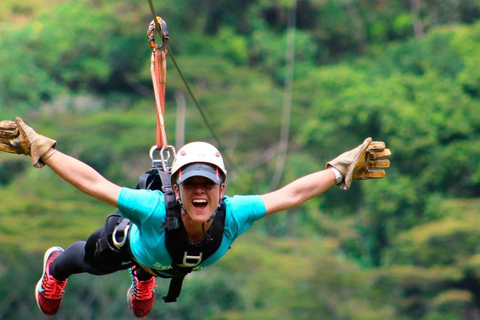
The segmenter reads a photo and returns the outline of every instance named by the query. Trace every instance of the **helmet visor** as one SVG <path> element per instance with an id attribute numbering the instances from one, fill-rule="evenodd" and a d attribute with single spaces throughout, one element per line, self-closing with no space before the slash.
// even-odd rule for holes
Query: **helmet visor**
<path id="1" fill-rule="evenodd" d="M 216 184 L 221 184 L 223 179 L 221 172 L 218 167 L 205 163 L 195 163 L 188 165 L 179 169 L 177 174 L 176 181 L 178 185 L 182 183 L 189 178 L 196 176 L 201 176 L 207 178 L 211 180 Z"/>

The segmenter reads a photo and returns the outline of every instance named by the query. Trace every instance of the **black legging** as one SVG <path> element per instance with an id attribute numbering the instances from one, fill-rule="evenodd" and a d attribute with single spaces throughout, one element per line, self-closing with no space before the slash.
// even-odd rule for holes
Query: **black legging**
<path id="1" fill-rule="evenodd" d="M 105 225 L 98 229 L 89 237 L 87 241 L 79 241 L 71 245 L 56 258 L 52 263 L 50 267 L 50 274 L 56 279 L 61 281 L 68 278 L 70 275 L 80 273 L 87 273 L 95 275 L 106 275 L 120 270 L 124 270 L 129 268 L 136 264 L 132 257 L 128 244 L 128 239 L 123 247 L 119 251 L 106 250 L 99 252 L 97 245 L 98 240 L 106 235 L 110 236 L 116 224 L 117 219 L 107 219 Z M 135 276 L 141 280 L 148 280 L 153 276 L 140 267 L 136 269 Z"/>
<path id="2" fill-rule="evenodd" d="M 101 272 L 98 267 L 95 267 L 85 262 L 85 247 L 86 241 L 78 241 L 69 247 L 59 256 L 53 261 L 50 267 L 50 273 L 55 279 L 59 280 L 63 280 L 67 278 L 72 274 L 83 273 L 85 272 L 96 275 L 108 274 L 114 271 L 108 272 Z"/>

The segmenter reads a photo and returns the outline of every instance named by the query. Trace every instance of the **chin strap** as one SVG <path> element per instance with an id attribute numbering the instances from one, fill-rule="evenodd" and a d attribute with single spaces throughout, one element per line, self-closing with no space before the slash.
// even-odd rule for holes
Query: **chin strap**
<path id="1" fill-rule="evenodd" d="M 214 220 L 215 217 L 217 213 L 217 210 L 215 210 L 215 211 L 207 221 L 202 223 L 202 230 L 207 241 L 213 241 L 213 238 L 209 235 L 205 229 L 205 223 Z"/>

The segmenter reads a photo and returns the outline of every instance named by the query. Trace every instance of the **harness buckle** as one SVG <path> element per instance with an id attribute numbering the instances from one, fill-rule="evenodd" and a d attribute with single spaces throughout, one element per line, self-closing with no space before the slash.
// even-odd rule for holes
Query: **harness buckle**
<path id="1" fill-rule="evenodd" d="M 185 251 L 182 264 L 178 266 L 182 267 L 186 267 L 191 268 L 198 266 L 202 261 L 202 258 L 203 252 L 199 252 L 201 253 L 197 256 L 192 255 L 188 255 L 188 252 Z"/>

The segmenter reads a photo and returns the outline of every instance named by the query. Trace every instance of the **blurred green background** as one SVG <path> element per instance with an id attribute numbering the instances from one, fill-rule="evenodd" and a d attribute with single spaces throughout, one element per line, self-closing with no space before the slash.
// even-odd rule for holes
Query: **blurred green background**
<path id="1" fill-rule="evenodd" d="M 228 194 L 260 194 L 325 166 L 325 162 L 358 145 L 367 135 L 386 142 L 393 154 L 385 180 L 356 182 L 348 192 L 334 188 L 294 210 L 267 217 L 238 240 L 220 263 L 187 277 L 178 303 L 165 305 L 160 297 L 167 293 L 168 281 L 157 279 L 157 301 L 149 319 L 400 319 L 441 320 L 480 319 L 480 67 L 480 0 L 332 0 L 154 1 L 155 10 L 168 24 L 173 55 L 219 139 L 224 153 L 235 163 L 229 169 Z M 86 162 L 117 184 L 134 187 L 139 175 L 150 168 L 149 148 L 155 144 L 155 109 L 150 72 L 150 53 L 145 32 L 152 18 L 147 0 L 38 0 L 34 1 L 4 0 L 0 1 L 0 119 L 21 117 L 39 132 L 58 140 L 58 148 Z M 67 246 L 90 235 L 113 209 L 84 195 L 54 175 L 50 169 L 34 170 L 27 157 L 0 153 L 0 319 L 44 319 L 34 299 L 34 287 L 41 274 L 43 252 L 52 245 Z M 70 279 L 57 319 L 132 319 L 125 299 L 130 280 L 127 271 L 106 276 L 76 275 Z M 165 123 L 170 144 L 181 145 L 183 131 L 186 141 L 203 140 L 217 144 L 168 57 Z M 280 131 L 288 127 L 288 150 L 281 171 Z M 185 129 L 177 125 L 177 108 L 186 102 Z"/>

